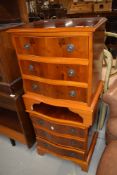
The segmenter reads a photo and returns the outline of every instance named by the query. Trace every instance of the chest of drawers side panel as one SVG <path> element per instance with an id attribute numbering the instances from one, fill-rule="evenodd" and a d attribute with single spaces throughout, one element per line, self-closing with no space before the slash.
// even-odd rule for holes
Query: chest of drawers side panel
<path id="1" fill-rule="evenodd" d="M 88 84 L 88 102 L 89 106 L 91 104 L 91 100 L 92 100 L 97 90 L 99 83 L 102 79 L 102 63 L 103 59 L 102 55 L 104 47 L 104 25 L 103 25 L 99 27 L 95 32 L 90 34 L 89 37 L 89 67 Z"/>
<path id="2" fill-rule="evenodd" d="M 15 51 L 12 44 L 11 37 L 6 31 L 0 31 L 0 70 L 2 78 L 2 81 L 6 83 L 11 83 L 15 80 L 20 77 L 20 73 L 18 65 Z"/>
<path id="3" fill-rule="evenodd" d="M 95 92 L 96 92 L 97 88 L 98 85 L 100 80 L 102 80 L 102 66 L 103 58 L 104 42 L 104 38 L 105 34 L 104 33 L 105 25 L 103 25 L 101 26 L 99 27 L 101 28 L 97 28 L 99 29 L 95 31 L 93 35 L 93 57 L 92 72 L 92 93 L 93 97 Z"/>

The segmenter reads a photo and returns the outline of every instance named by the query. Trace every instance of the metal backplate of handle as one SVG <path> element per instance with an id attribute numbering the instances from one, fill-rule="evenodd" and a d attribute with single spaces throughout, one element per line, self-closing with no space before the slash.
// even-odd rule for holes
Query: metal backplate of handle
<path id="1" fill-rule="evenodd" d="M 67 46 L 67 50 L 68 52 L 72 52 L 76 49 L 75 48 L 74 44 L 68 44 Z"/>
<path id="2" fill-rule="evenodd" d="M 30 45 L 31 44 L 27 43 L 25 44 L 24 45 L 24 49 L 29 50 L 30 49 Z"/>
<path id="3" fill-rule="evenodd" d="M 75 90 L 71 90 L 69 93 L 70 97 L 76 97 L 77 94 Z"/>

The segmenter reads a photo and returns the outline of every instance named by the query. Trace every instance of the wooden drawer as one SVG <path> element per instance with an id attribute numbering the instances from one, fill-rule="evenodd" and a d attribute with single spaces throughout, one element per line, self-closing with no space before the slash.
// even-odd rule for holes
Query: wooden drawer
<path id="1" fill-rule="evenodd" d="M 54 144 L 48 142 L 40 138 L 38 139 L 37 148 L 39 152 L 39 149 L 44 148 L 46 150 L 48 151 L 46 152 L 52 152 L 50 153 L 56 154 L 61 156 L 71 158 L 69 157 L 77 159 L 84 160 L 85 156 L 85 152 L 81 151 L 77 151 L 79 150 L 75 151 L 71 150 L 73 149 L 68 149 L 64 147 L 61 146 L 61 147 Z"/>
<path id="2" fill-rule="evenodd" d="M 93 3 L 90 2 L 86 3 L 82 2 L 78 2 L 74 3 L 74 1 L 71 5 L 70 9 L 69 9 L 68 13 L 72 14 L 79 13 L 86 13 L 94 11 L 93 10 Z"/>
<path id="3" fill-rule="evenodd" d="M 20 61 L 20 63 L 22 70 L 23 74 L 30 75 L 38 76 L 44 78 L 58 80 L 66 80 L 71 81 L 86 82 L 87 84 L 88 80 L 88 66 L 81 65 L 67 64 L 51 64 L 38 62 L 26 60 L 22 61 Z"/>
<path id="4" fill-rule="evenodd" d="M 40 137 L 46 140 L 55 144 L 62 145 L 62 146 L 76 148 L 74 149 L 86 150 L 86 141 L 80 140 L 76 140 L 71 138 L 73 137 L 69 138 L 66 138 L 59 135 L 53 134 L 51 134 L 51 133 L 39 128 L 37 129 L 36 127 L 35 129 L 37 137 Z"/>
<path id="5" fill-rule="evenodd" d="M 87 102 L 87 89 L 85 88 L 76 87 L 59 85 L 54 85 L 38 82 L 40 81 L 36 81 L 28 80 L 29 79 L 25 80 L 27 79 L 24 80 L 25 91 L 30 92 L 36 93 L 39 94 L 50 97 L 58 99 L 72 100 L 77 101 Z M 45 81 L 46 83 L 46 80 Z"/>
<path id="6" fill-rule="evenodd" d="M 95 3 L 94 6 L 94 12 L 105 12 L 112 11 L 112 1 L 108 2 L 107 1 L 105 2 L 102 1 L 102 2 Z"/>
<path id="7" fill-rule="evenodd" d="M 50 130 L 51 132 L 55 133 L 59 133 L 64 135 L 75 136 L 81 138 L 86 138 L 87 134 L 86 135 L 86 130 L 81 128 L 74 127 L 60 124 L 57 124 L 52 122 L 46 121 L 42 119 L 32 119 L 33 121 L 36 125 L 38 128 L 38 126 L 43 128 L 44 129 Z"/>
<path id="8" fill-rule="evenodd" d="M 16 47 L 18 54 L 27 54 L 36 55 L 44 57 L 57 57 L 78 58 L 82 58 L 87 59 L 88 57 L 88 36 L 79 36 L 61 37 L 27 37 L 23 36 L 25 37 L 15 37 L 14 40 L 15 38 Z"/>

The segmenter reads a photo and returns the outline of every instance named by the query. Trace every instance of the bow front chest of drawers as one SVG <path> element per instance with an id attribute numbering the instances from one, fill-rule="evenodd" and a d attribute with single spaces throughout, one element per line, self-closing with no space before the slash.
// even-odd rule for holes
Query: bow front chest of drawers
<path id="1" fill-rule="evenodd" d="M 13 29 L 9 32 L 13 33 L 13 41 L 16 51 L 22 75 L 25 93 L 23 97 L 26 109 L 29 113 L 34 126 L 37 138 L 37 149 L 39 154 L 50 153 L 66 159 L 71 160 L 81 165 L 82 169 L 87 170 L 93 152 L 97 137 L 97 133 L 94 133 L 90 143 L 88 137 L 89 131 L 95 120 L 95 114 L 99 96 L 103 88 L 103 84 L 101 80 L 102 59 L 101 55 L 104 47 L 104 40 L 105 18 L 88 18 L 86 19 L 67 19 L 43 21 L 32 23 L 17 29 Z"/>

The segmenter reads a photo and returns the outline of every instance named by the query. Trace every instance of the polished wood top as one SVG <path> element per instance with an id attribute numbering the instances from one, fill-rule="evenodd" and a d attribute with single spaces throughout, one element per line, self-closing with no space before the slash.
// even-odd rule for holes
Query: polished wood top
<path id="1" fill-rule="evenodd" d="M 76 18 L 58 19 L 54 19 L 44 20 L 36 21 L 32 23 L 25 25 L 21 28 L 16 28 L 15 30 L 13 29 L 8 32 L 39 32 L 43 31 L 47 32 L 49 29 L 49 32 L 56 31 L 56 32 L 61 30 L 62 31 L 68 31 L 66 30 L 75 31 L 92 31 L 92 32 L 94 31 L 100 26 L 105 23 L 107 19 L 105 18 L 96 17 L 94 18 Z"/>
<path id="2" fill-rule="evenodd" d="M 62 19 L 46 20 L 42 20 L 37 22 L 37 21 L 33 23 L 34 27 L 39 28 L 51 28 L 55 27 L 53 28 L 69 27 L 95 27 L 96 24 L 101 22 L 99 21 L 103 19 L 99 18 L 82 18 L 84 19 L 80 18 L 73 18 L 71 19 Z"/>
<path id="3" fill-rule="evenodd" d="M 16 27 L 23 25 L 24 24 L 20 22 L 18 23 L 0 23 L 0 31 L 6 30 Z"/>

